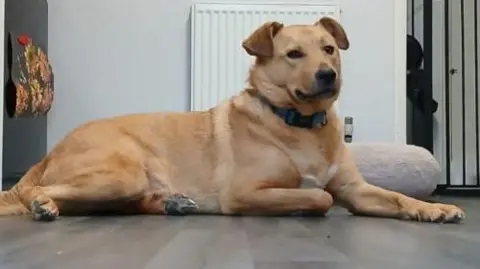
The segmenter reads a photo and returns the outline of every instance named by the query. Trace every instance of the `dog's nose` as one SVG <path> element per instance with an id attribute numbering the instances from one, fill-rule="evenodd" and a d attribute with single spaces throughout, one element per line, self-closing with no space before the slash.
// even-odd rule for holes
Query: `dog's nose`
<path id="1" fill-rule="evenodd" d="M 334 82 L 336 78 L 336 72 L 332 69 L 321 69 L 316 72 L 315 77 L 318 82 L 322 82 L 324 84 L 330 84 Z"/>

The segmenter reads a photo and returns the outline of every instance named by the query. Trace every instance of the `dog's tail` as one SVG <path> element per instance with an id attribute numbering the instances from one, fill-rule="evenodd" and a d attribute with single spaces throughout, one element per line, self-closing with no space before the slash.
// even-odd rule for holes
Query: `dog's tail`
<path id="1" fill-rule="evenodd" d="M 20 195 L 25 188 L 29 188 L 34 186 L 38 184 L 43 174 L 44 170 L 44 165 L 42 161 L 29 169 L 25 175 L 20 179 L 20 181 L 9 190 L 0 192 L 0 216 L 22 215 L 30 212 L 28 208 L 22 203 Z"/>

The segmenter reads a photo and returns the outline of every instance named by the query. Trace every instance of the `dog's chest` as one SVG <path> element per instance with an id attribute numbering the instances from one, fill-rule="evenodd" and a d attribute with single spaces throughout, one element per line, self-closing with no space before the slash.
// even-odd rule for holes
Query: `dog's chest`
<path id="1" fill-rule="evenodd" d="M 333 179 L 336 174 L 338 170 L 338 164 L 334 163 L 333 163 L 322 169 L 319 169 L 316 171 L 302 173 L 302 188 L 314 188 L 312 187 L 321 188 L 325 188 L 328 183 Z"/>
<path id="2" fill-rule="evenodd" d="M 298 152 L 295 159 L 296 166 L 303 180 L 302 187 L 306 187 L 310 188 L 314 187 L 323 188 L 333 179 L 337 172 L 339 166 L 335 157 L 329 158 L 325 157 L 325 152 L 321 151 L 306 150 L 308 151 Z"/>

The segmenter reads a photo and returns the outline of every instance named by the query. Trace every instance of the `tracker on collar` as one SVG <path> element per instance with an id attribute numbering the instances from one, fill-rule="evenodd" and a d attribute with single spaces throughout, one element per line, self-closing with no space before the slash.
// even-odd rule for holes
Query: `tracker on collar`
<path id="1" fill-rule="evenodd" d="M 324 126 L 328 123 L 326 111 L 315 112 L 314 114 L 307 116 L 301 114 L 297 109 L 291 108 L 284 108 L 278 107 L 274 105 L 266 98 L 262 95 L 256 91 L 255 95 L 257 95 L 261 101 L 271 108 L 273 113 L 279 117 L 288 125 L 293 127 L 309 129 L 320 128 Z"/>

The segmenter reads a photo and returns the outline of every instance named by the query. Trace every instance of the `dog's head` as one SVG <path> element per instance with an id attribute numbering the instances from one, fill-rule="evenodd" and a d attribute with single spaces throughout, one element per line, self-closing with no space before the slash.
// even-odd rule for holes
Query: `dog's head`
<path id="1" fill-rule="evenodd" d="M 248 54 L 257 58 L 250 72 L 250 84 L 264 96 L 276 105 L 294 107 L 303 114 L 309 114 L 330 108 L 333 103 L 337 98 L 341 87 L 341 66 L 339 50 L 345 50 L 349 48 L 349 41 L 343 27 L 333 19 L 325 17 L 312 25 L 297 25 L 285 26 L 278 22 L 267 22 L 257 29 L 241 44 Z"/>

